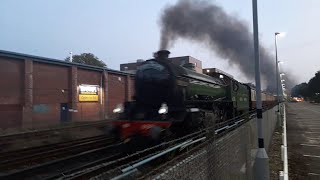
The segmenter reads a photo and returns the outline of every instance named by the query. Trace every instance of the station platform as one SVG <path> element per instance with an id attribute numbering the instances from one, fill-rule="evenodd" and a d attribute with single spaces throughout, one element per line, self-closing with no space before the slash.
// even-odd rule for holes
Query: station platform
<path id="1" fill-rule="evenodd" d="M 308 102 L 298 102 L 296 103 L 287 103 L 287 135 L 288 151 L 289 173 L 289 179 L 320 179 L 320 105 L 316 104 L 312 104 Z"/>

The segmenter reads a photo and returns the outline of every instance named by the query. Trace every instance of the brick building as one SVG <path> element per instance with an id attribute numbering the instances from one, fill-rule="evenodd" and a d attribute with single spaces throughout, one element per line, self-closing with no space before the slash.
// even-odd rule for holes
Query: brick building
<path id="1" fill-rule="evenodd" d="M 78 121 L 93 121 L 105 119 L 110 117 L 114 108 L 118 104 L 131 99 L 133 95 L 134 83 L 134 79 L 133 74 L 92 66 L 35 56 L 5 51 L 0 51 L 0 128 L 38 127 L 56 124 L 69 121 L 75 122 Z"/>
<path id="2" fill-rule="evenodd" d="M 182 57 L 177 57 L 167 58 L 175 64 L 179 65 L 183 65 L 189 63 L 191 63 L 195 65 L 195 71 L 199 73 L 202 73 L 202 62 L 199 60 L 190 56 L 180 56 Z M 136 71 L 137 67 L 143 63 L 143 60 L 137 60 L 137 62 L 131 63 L 120 64 L 120 71 L 123 71 L 132 73 Z"/>

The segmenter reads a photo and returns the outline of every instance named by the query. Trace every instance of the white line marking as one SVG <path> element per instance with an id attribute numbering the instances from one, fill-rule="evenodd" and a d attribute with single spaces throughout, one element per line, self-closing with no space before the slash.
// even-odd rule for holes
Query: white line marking
<path id="1" fill-rule="evenodd" d="M 314 173 L 308 173 L 308 175 L 319 176 L 320 176 L 320 174 Z"/>
<path id="2" fill-rule="evenodd" d="M 303 109 L 312 111 L 320 114 L 320 112 L 312 109 L 304 108 Z"/>
<path id="3" fill-rule="evenodd" d="M 305 136 L 306 139 L 317 140 L 319 140 L 320 138 L 320 137 L 311 137 Z"/>
<path id="4" fill-rule="evenodd" d="M 320 134 L 320 132 L 302 132 L 305 133 L 316 134 Z"/>
<path id="5" fill-rule="evenodd" d="M 312 155 L 302 155 L 305 157 L 309 157 L 320 158 L 320 156 Z"/>
<path id="6" fill-rule="evenodd" d="M 295 122 L 299 124 L 299 125 L 303 125 L 312 124 L 319 125 L 319 121 L 317 120 L 312 120 L 308 118 L 301 118 L 300 120 L 296 120 L 291 118 L 290 119 L 291 122 Z M 315 116 L 314 119 L 316 118 Z"/>
<path id="7" fill-rule="evenodd" d="M 301 120 L 292 120 L 291 118 L 292 123 L 294 121 L 300 124 L 301 125 L 309 124 L 313 124 L 318 125 L 319 123 L 319 121 L 317 120 L 311 120 L 307 118 L 305 118 Z"/>
<path id="8" fill-rule="evenodd" d="M 305 118 L 304 122 L 300 121 L 298 122 L 300 126 L 301 125 L 320 125 L 320 123 L 317 119 L 317 121 L 311 121 L 305 122 L 308 120 L 306 119 Z"/>
<path id="9" fill-rule="evenodd" d="M 317 128 L 320 127 L 320 124 L 316 125 L 312 124 L 307 124 L 309 125 L 299 125 L 300 127 L 309 128 L 316 127 Z M 317 126 L 318 126 L 319 127 L 317 127 Z"/>
<path id="10" fill-rule="evenodd" d="M 319 127 L 320 125 L 320 123 L 316 122 L 294 122 L 294 123 L 298 125 L 296 126 L 312 126 Z M 306 121 L 305 119 L 304 121 Z M 293 122 L 291 123 L 293 124 Z"/>
<path id="11" fill-rule="evenodd" d="M 311 144 L 299 144 L 302 146 L 307 146 L 316 147 L 320 147 L 320 143 L 319 145 Z"/>

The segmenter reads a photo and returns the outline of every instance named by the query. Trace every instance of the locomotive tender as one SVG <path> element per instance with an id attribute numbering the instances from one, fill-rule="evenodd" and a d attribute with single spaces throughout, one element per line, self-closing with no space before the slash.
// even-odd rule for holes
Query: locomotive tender
<path id="1" fill-rule="evenodd" d="M 204 69 L 202 74 L 195 72 L 194 65 L 189 63 L 182 66 L 174 64 L 168 59 L 170 52 L 166 50 L 162 50 L 157 52 L 155 59 L 148 60 L 138 67 L 135 77 L 135 94 L 134 101 L 126 102 L 114 109 L 114 113 L 119 114 L 117 120 L 111 122 L 117 135 L 122 139 L 127 139 L 136 135 L 148 137 L 157 141 L 165 135 L 180 135 L 195 131 L 208 126 L 214 125 L 214 123 L 224 121 L 255 109 L 255 90 L 251 86 L 236 81 L 233 77 L 215 69 Z M 264 94 L 264 105 L 270 105 L 274 98 L 272 95 Z M 267 96 L 270 103 L 267 103 Z"/>

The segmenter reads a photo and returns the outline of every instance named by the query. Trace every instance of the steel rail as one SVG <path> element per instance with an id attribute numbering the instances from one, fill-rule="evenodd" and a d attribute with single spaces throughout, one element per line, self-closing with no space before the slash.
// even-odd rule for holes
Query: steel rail
<path id="1" fill-rule="evenodd" d="M 7 160 L 13 158 L 17 158 L 17 155 L 21 156 L 25 156 L 30 154 L 34 154 L 38 152 L 41 152 L 53 149 L 54 148 L 58 148 L 62 147 L 71 146 L 75 144 L 77 144 L 94 140 L 102 139 L 108 137 L 104 135 L 99 135 L 101 136 L 97 136 L 91 137 L 78 139 L 69 141 L 56 143 L 39 146 L 32 147 L 23 149 L 14 150 L 0 153 L 0 164 L 5 160 Z"/>
<path id="2" fill-rule="evenodd" d="M 60 157 L 65 157 L 71 155 L 75 153 L 79 153 L 95 148 L 110 144 L 113 140 L 113 138 L 109 138 L 105 137 L 104 139 L 96 139 L 98 140 L 93 139 L 89 141 L 83 142 L 82 142 L 68 146 L 61 146 L 63 147 L 49 149 L 45 151 L 41 151 L 30 154 L 23 156 L 6 160 L 0 162 L 0 168 L 1 170 L 6 169 L 16 169 L 30 163 L 35 163 L 47 161 L 49 159 L 56 159 Z"/>
<path id="3" fill-rule="evenodd" d="M 4 173 L 0 175 L 0 179 L 19 179 L 23 178 L 24 179 L 34 177 L 41 177 L 41 179 L 44 179 L 45 177 L 52 176 L 52 174 L 56 174 L 57 173 L 53 171 L 61 171 L 61 168 L 65 170 L 70 169 L 75 167 L 74 164 L 79 164 L 84 165 L 82 164 L 88 163 L 89 159 L 95 159 L 92 161 L 95 161 L 103 157 L 107 154 L 113 152 L 111 153 L 115 153 L 116 148 L 120 146 L 121 143 L 116 143 L 118 144 L 113 144 L 105 147 L 101 147 L 94 149 L 89 150 L 70 156 L 62 158 L 57 159 L 47 162 L 33 166 L 20 170 L 4 174 Z"/>

